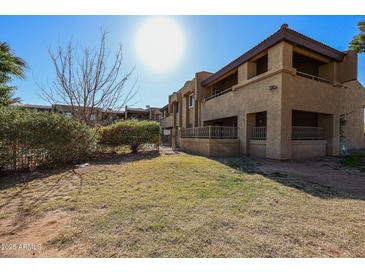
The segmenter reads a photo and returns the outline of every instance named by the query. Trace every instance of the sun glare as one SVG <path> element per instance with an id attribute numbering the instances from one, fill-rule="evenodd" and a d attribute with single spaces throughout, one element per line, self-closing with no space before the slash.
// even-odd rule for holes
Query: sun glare
<path id="1" fill-rule="evenodd" d="M 156 17 L 147 20 L 140 28 L 137 34 L 136 41 L 137 50 L 139 57 L 143 62 L 146 65 L 150 68 L 156 71 L 165 71 L 174 67 L 178 63 L 182 56 L 184 48 L 184 39 L 182 31 L 179 25 L 172 19 L 164 17 Z"/>

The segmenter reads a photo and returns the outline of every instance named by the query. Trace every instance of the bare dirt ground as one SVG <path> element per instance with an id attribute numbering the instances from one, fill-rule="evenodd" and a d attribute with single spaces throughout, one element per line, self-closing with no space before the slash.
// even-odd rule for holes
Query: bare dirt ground
<path id="1" fill-rule="evenodd" d="M 258 170 L 262 172 L 263 174 L 268 176 L 289 177 L 294 177 L 301 178 L 307 182 L 325 187 L 334 188 L 339 192 L 359 197 L 365 197 L 365 173 L 353 168 L 346 168 L 340 165 L 338 158 L 332 157 L 323 157 L 314 159 L 306 161 L 278 161 L 266 159 L 262 159 L 258 160 Z"/>
<path id="2" fill-rule="evenodd" d="M 68 230 L 71 225 L 71 216 L 65 212 L 53 212 L 40 219 L 32 221 L 25 221 L 18 223 L 13 222 L 19 222 L 19 220 L 10 219 L 5 222 L 0 222 L 1 242 L 8 245 L 10 244 L 15 246 L 3 247 L 3 250 L 0 250 L 0 257 L 47 257 L 62 256 L 62 252 L 56 249 L 44 249 L 44 247 L 48 242 L 61 233 Z"/>

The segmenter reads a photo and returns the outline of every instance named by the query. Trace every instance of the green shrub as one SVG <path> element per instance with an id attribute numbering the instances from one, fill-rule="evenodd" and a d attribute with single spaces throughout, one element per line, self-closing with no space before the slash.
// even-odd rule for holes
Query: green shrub
<path id="1" fill-rule="evenodd" d="M 144 144 L 158 144 L 159 140 L 159 122 L 149 121 L 127 120 L 118 122 L 100 129 L 100 144 L 115 146 L 126 145 L 130 146 L 132 152 L 137 152 L 139 147 Z"/>
<path id="2" fill-rule="evenodd" d="M 60 114 L 53 114 L 42 112 L 38 112 L 27 110 L 1 107 L 0 112 L 0 168 L 11 166 L 16 170 L 17 162 L 29 162 L 29 158 L 33 161 L 38 159 L 38 163 L 32 163 L 36 165 L 43 164 L 54 164 L 76 162 L 83 160 L 90 156 L 96 150 L 97 144 L 97 135 L 94 130 L 78 121 Z M 39 158 L 40 154 L 44 155 Z"/>

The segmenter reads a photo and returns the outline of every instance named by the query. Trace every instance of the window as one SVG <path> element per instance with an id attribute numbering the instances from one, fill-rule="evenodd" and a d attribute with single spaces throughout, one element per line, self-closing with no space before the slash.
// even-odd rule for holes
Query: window
<path id="1" fill-rule="evenodd" d="M 95 114 L 91 114 L 90 116 L 90 120 L 93 121 L 97 120 L 96 119 L 96 115 Z"/>
<path id="2" fill-rule="evenodd" d="M 179 112 L 179 105 L 180 104 L 176 103 L 176 112 Z"/>
<path id="3" fill-rule="evenodd" d="M 194 107 L 194 103 L 195 99 L 194 100 L 194 95 L 190 95 L 189 98 L 189 108 L 193 108 Z"/>

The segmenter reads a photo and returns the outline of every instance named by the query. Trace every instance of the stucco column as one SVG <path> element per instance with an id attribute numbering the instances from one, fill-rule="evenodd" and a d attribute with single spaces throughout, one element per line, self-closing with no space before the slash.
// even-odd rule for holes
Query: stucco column
<path id="1" fill-rule="evenodd" d="M 249 113 L 251 114 L 245 114 L 246 121 L 245 125 L 244 138 L 242 142 L 241 143 L 241 149 L 243 154 L 248 154 L 250 153 L 249 149 L 250 145 L 250 140 L 252 139 L 253 129 L 255 125 L 255 114 L 253 113 Z"/>
<path id="2" fill-rule="evenodd" d="M 247 154 L 247 144 L 246 146 L 247 140 L 247 130 L 246 117 L 246 113 L 242 111 L 241 110 L 237 116 L 237 136 L 240 142 L 240 153 L 243 154 Z"/>
<path id="3" fill-rule="evenodd" d="M 182 99 L 185 101 L 185 114 L 186 112 L 185 119 L 185 127 L 186 129 L 189 125 L 190 118 L 189 103 L 189 96 L 190 95 L 186 96 Z M 184 128 L 184 125 L 183 126 Z"/>
<path id="4" fill-rule="evenodd" d="M 194 127 L 198 127 L 199 125 L 199 105 L 198 100 L 194 100 Z"/>
<path id="5" fill-rule="evenodd" d="M 256 63 L 252 62 L 245 62 L 245 63 L 238 67 L 238 82 L 239 84 L 244 82 L 253 77 L 256 75 Z"/>
<path id="6" fill-rule="evenodd" d="M 340 127 L 340 115 L 336 113 L 333 116 L 333 122 L 332 137 L 331 146 L 329 146 L 329 148 L 331 151 L 332 155 L 337 156 L 339 155 L 340 139 L 339 135 Z"/>
<path id="7" fill-rule="evenodd" d="M 171 143 L 172 149 L 175 149 L 176 147 L 176 103 L 172 103 L 172 108 L 173 112 L 172 110 L 173 118 L 173 126 L 171 132 Z"/>
<path id="8" fill-rule="evenodd" d="M 266 154 L 267 158 L 284 160 L 285 159 L 291 159 L 291 137 L 292 121 L 292 117 L 291 110 L 288 108 L 283 110 L 279 109 L 273 109 L 267 111 L 267 127 Z"/>
<path id="9" fill-rule="evenodd" d="M 319 114 L 318 121 L 318 126 L 323 128 L 324 130 L 325 138 L 327 141 L 327 154 L 330 155 L 334 156 L 339 155 L 339 138 L 340 122 L 339 124 L 340 118 L 338 114 L 329 115 L 331 114 Z"/>
<path id="10" fill-rule="evenodd" d="M 274 71 L 279 69 L 288 68 L 288 69 L 292 68 L 293 49 L 293 45 L 286 43 L 288 42 L 281 42 L 276 45 L 268 49 L 268 70 L 270 71 Z"/>
<path id="11" fill-rule="evenodd" d="M 281 159 L 291 159 L 292 153 L 292 110 L 291 108 L 287 106 L 282 102 L 281 119 Z"/>

